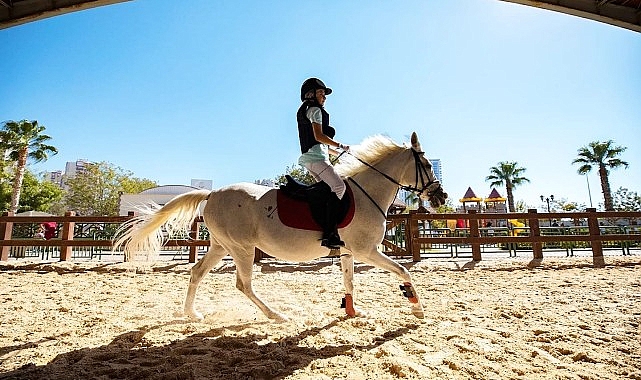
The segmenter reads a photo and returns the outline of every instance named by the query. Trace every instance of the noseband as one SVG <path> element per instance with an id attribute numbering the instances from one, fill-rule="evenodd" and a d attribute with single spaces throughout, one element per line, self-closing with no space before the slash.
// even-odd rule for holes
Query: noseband
<path id="1" fill-rule="evenodd" d="M 368 163 L 348 152 L 347 153 L 351 155 L 364 165 L 372 169 L 397 186 L 402 189 L 416 193 L 419 197 L 424 193 L 431 198 L 439 191 L 443 191 L 440 183 L 428 170 L 421 162 L 421 157 L 424 153 L 411 148 L 415 163 L 415 170 L 416 178 L 414 186 L 403 185 L 395 179 Z M 384 217 L 388 217 L 386 213 L 375 201 L 354 179 L 350 177 L 349 180 L 353 183 L 367 196 L 383 215 Z M 346 152 L 344 150 L 341 155 Z M 431 164 L 429 168 L 431 171 Z"/>

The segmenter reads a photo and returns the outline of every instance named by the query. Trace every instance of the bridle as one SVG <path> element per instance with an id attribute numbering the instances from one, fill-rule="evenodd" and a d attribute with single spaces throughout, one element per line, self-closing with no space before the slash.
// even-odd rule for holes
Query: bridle
<path id="1" fill-rule="evenodd" d="M 440 183 L 431 172 L 431 163 L 427 169 L 421 162 L 421 156 L 425 154 L 412 148 L 411 149 L 415 163 L 415 170 L 416 178 L 414 186 L 403 185 L 398 181 L 374 166 L 364 161 L 358 157 L 347 151 L 343 151 L 337 158 L 346 153 L 350 155 L 366 166 L 375 171 L 391 182 L 398 186 L 399 189 L 403 189 L 415 193 L 420 197 L 425 192 L 429 198 L 433 197 L 438 191 L 443 191 Z M 386 213 L 367 192 L 366 190 L 351 177 L 347 178 L 358 187 L 370 200 L 378 209 L 384 217 L 388 217 Z"/>

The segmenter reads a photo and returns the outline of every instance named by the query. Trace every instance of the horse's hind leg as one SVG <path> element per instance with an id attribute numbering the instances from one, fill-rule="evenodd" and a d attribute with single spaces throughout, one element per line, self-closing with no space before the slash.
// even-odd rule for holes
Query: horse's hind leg
<path id="1" fill-rule="evenodd" d="M 199 285 L 203 278 L 227 253 L 222 247 L 213 241 L 212 240 L 211 246 L 206 255 L 192 267 L 191 271 L 190 282 L 185 302 L 184 309 L 185 315 L 193 319 L 203 319 L 202 314 L 195 310 L 194 305 L 195 296 Z"/>
<path id="2" fill-rule="evenodd" d="M 398 276 L 404 284 L 400 286 L 404 295 L 410 301 L 412 314 L 418 318 L 424 318 L 424 312 L 422 304 L 418 295 L 412 283 L 411 275 L 408 270 L 387 256 L 375 249 L 366 254 L 356 256 L 357 260 L 367 263 L 388 271 Z"/>
<path id="3" fill-rule="evenodd" d="M 248 297 L 253 302 L 255 303 L 268 318 L 279 321 L 286 321 L 288 318 L 272 309 L 263 302 L 253 291 L 251 283 L 252 278 L 254 255 L 254 248 L 253 247 L 239 254 L 233 253 L 234 260 L 237 268 L 237 278 L 236 287 Z"/>

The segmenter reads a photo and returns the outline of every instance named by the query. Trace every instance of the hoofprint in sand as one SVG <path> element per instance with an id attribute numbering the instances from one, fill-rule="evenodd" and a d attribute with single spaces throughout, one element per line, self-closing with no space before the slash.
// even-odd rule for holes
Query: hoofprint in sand
<path id="1" fill-rule="evenodd" d="M 633 257 L 607 257 L 605 268 L 593 268 L 591 258 L 544 260 L 538 267 L 528 268 L 528 260 L 494 260 L 472 263 L 461 260 L 429 260 L 418 263 L 403 263 L 411 272 L 424 301 L 426 317 L 420 321 L 407 312 L 407 299 L 400 294 L 397 278 L 379 269 L 357 264 L 355 277 L 357 305 L 369 314 L 364 318 L 347 318 L 339 306 L 342 295 L 342 278 L 338 260 L 323 259 L 309 263 L 297 264 L 268 260 L 254 266 L 254 289 L 275 308 L 290 317 L 290 322 L 272 323 L 236 288 L 233 264 L 226 260 L 205 277 L 195 304 L 206 315 L 204 320 L 196 323 L 180 316 L 191 265 L 163 262 L 142 270 L 133 270 L 130 264 L 97 262 L 73 263 L 52 263 L 13 261 L 0 266 L 0 379 L 327 379 L 394 379 L 399 378 L 484 379 L 641 379 L 641 342 L 639 322 L 641 317 L 641 258 Z"/>

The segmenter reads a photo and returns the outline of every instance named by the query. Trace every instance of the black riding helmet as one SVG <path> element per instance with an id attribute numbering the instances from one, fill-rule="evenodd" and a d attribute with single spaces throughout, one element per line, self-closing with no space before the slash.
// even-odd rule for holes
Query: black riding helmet
<path id="1" fill-rule="evenodd" d="M 309 78 L 302 83 L 301 90 L 301 101 L 305 101 L 305 94 L 310 91 L 314 91 L 318 89 L 322 89 L 325 90 L 325 94 L 328 95 L 332 93 L 332 89 L 327 87 L 320 79 L 316 78 Z"/>

